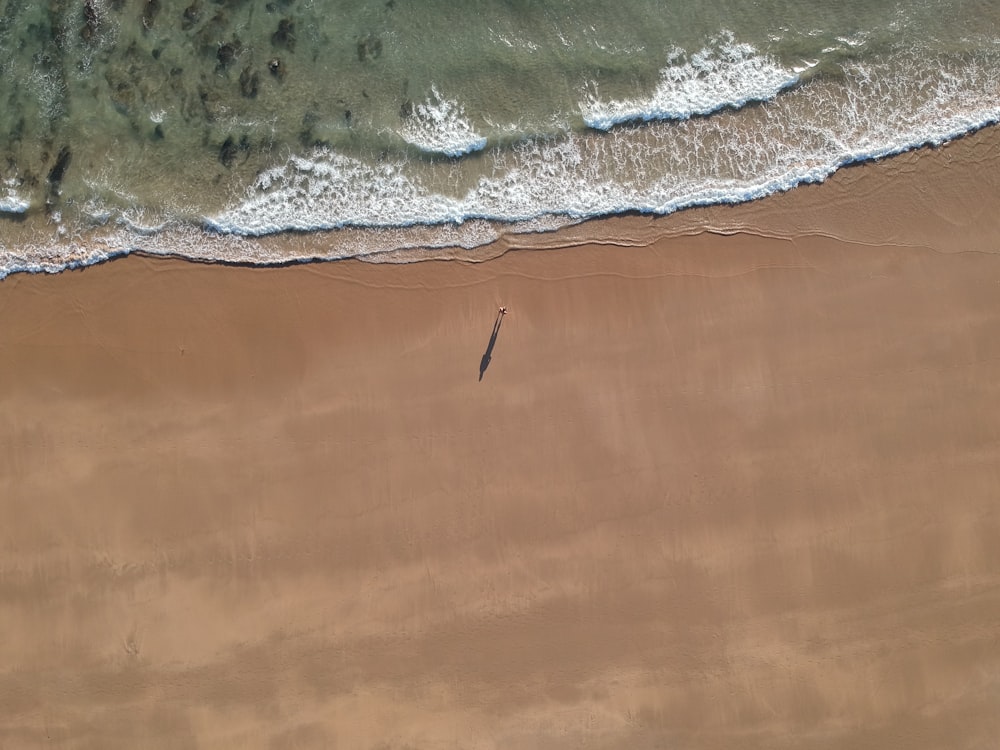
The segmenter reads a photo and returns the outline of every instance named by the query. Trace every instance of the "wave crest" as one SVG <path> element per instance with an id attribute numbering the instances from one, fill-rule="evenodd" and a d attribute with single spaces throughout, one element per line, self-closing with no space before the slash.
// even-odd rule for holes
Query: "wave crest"
<path id="1" fill-rule="evenodd" d="M 599 130 L 608 130 L 621 123 L 660 120 L 683 120 L 695 115 L 705 115 L 727 107 L 740 107 L 752 101 L 765 101 L 773 98 L 782 90 L 794 85 L 800 80 L 800 72 L 784 68 L 770 55 L 762 54 L 750 44 L 736 42 L 732 32 L 725 31 L 710 44 L 692 55 L 676 47 L 668 57 L 668 65 L 662 69 L 660 82 L 651 96 L 632 99 L 602 101 L 595 93 L 580 105 L 583 118 L 588 127 Z"/>
<path id="2" fill-rule="evenodd" d="M 30 202 L 19 194 L 15 188 L 18 182 L 17 179 L 12 179 L 5 181 L 6 195 L 0 195 L 0 213 L 17 214 L 22 214 L 27 212 L 30 207 Z"/>
<path id="3" fill-rule="evenodd" d="M 425 102 L 414 105 L 412 111 L 405 118 L 400 134 L 403 139 L 423 152 L 440 154 L 451 157 L 458 157 L 485 148 L 487 139 L 476 133 L 461 104 L 442 98 L 436 88 L 432 87 L 432 94 Z"/>
<path id="4" fill-rule="evenodd" d="M 134 248 L 194 258 L 273 264 L 296 259 L 269 249 L 282 243 L 251 239 L 290 230 L 335 230 L 325 242 L 331 258 L 376 254 L 413 260 L 421 247 L 474 247 L 491 241 L 515 223 L 529 221 L 548 226 L 584 218 L 627 212 L 665 214 L 694 205 L 744 202 L 825 178 L 844 164 L 883 157 L 927 144 L 939 144 L 1000 120 L 1000 41 L 977 45 L 977 55 L 927 55 L 918 50 L 842 65 L 843 76 L 816 77 L 760 107 L 729 110 L 710 117 L 652 122 L 642 127 L 580 132 L 522 141 L 508 147 L 493 147 L 476 160 L 367 160 L 326 149 L 295 157 L 261 175 L 231 207 L 203 220 L 208 233 L 191 227 L 185 243 L 178 244 L 174 227 L 140 236 L 134 226 L 127 232 L 114 230 L 98 256 L 62 237 L 45 246 L 0 248 L 0 277 L 16 270 L 56 270 L 99 260 Z M 127 226 L 120 214 L 109 225 Z"/>

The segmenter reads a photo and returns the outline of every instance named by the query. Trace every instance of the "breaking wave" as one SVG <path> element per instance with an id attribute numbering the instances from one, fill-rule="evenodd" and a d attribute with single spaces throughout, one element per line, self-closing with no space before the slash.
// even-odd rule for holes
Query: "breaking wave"
<path id="1" fill-rule="evenodd" d="M 750 44 L 736 42 L 731 32 L 724 32 L 710 45 L 690 54 L 679 48 L 673 48 L 661 73 L 661 80 L 650 96 L 621 100 L 602 100 L 594 91 L 580 107 L 587 127 L 607 131 L 620 123 L 669 119 L 682 120 L 692 116 L 709 114 L 726 107 L 740 107 L 751 101 L 764 101 L 774 98 L 780 91 L 799 83 L 801 71 L 816 63 L 806 62 L 796 70 L 785 69 L 773 57 L 761 53 Z"/>
<path id="2" fill-rule="evenodd" d="M 485 148 L 488 139 L 477 134 L 460 104 L 442 98 L 436 88 L 432 88 L 432 95 L 423 103 L 412 105 L 412 111 L 405 113 L 404 124 L 400 133 L 403 139 L 424 152 L 444 155 L 450 157 L 458 157 Z"/>
<path id="3" fill-rule="evenodd" d="M 691 206 L 753 200 L 809 182 L 821 181 L 844 164 L 883 157 L 928 144 L 939 144 L 1000 120 L 1000 42 L 978 44 L 976 56 L 910 54 L 843 63 L 837 76 L 815 75 L 754 108 L 728 108 L 706 117 L 651 119 L 637 128 L 587 129 L 484 149 L 476 160 L 407 160 L 404 156 L 363 158 L 327 147 L 291 157 L 261 175 L 227 208 L 203 219 L 199 226 L 171 221 L 143 233 L 128 227 L 123 216 L 109 218 L 100 243 L 73 243 L 62 233 L 50 243 L 0 249 L 0 276 L 16 271 L 53 271 L 95 262 L 134 250 L 208 260 L 257 264 L 378 255 L 404 261 L 421 257 L 420 248 L 473 248 L 493 241 L 506 231 L 543 230 L 586 218 L 626 212 L 666 214 Z M 275 251 L 266 237 L 288 231 L 331 230 L 326 251 L 317 257 L 314 242 L 301 256 Z M 439 104 L 437 111 L 450 111 L 456 122 L 464 116 L 459 107 Z M 12 187 L 4 200 L 17 211 L 22 205 Z"/>
<path id="4" fill-rule="evenodd" d="M 22 214 L 28 211 L 30 207 L 30 201 L 23 197 L 16 191 L 17 180 L 12 178 L 5 182 L 5 194 L 0 194 L 0 213 L 17 214 Z"/>
<path id="5" fill-rule="evenodd" d="M 749 201 L 806 182 L 820 181 L 844 164 L 886 156 L 926 144 L 938 144 L 998 120 L 1000 113 L 1000 70 L 989 61 L 977 64 L 945 59 L 923 61 L 915 55 L 911 60 L 844 66 L 846 82 L 815 80 L 773 100 L 753 113 L 742 111 L 702 118 L 650 123 L 644 128 L 576 133 L 550 139 L 540 138 L 489 151 L 490 168 L 465 189 L 450 192 L 428 186 L 425 174 L 403 160 L 371 164 L 326 149 L 306 157 L 296 156 L 260 177 L 242 201 L 205 222 L 217 232 L 260 236 L 286 230 L 321 230 L 348 227 L 387 228 L 465 222 L 473 218 L 512 223 L 550 214 L 581 218 L 633 211 L 662 215 L 692 205 Z M 905 62 L 912 74 L 901 78 L 892 74 Z"/>

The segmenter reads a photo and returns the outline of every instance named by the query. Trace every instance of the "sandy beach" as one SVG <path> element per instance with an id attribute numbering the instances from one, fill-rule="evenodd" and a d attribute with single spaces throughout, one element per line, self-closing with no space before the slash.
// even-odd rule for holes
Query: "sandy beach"
<path id="1" fill-rule="evenodd" d="M 843 170 L 825 183 L 739 207 L 701 209 L 662 219 L 616 218 L 507 242 L 522 248 L 481 263 L 439 261 L 402 265 L 344 262 L 266 269 L 213 266 L 137 256 L 55 276 L 14 275 L 0 286 L 0 748 L 202 748 L 517 749 L 994 748 L 1000 730 L 1000 133 L 995 128 L 937 149 Z M 499 305 L 510 308 L 485 358 Z"/>

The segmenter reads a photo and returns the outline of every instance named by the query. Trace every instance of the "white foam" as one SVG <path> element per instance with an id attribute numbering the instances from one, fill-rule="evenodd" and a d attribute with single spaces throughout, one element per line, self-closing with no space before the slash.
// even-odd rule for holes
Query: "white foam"
<path id="1" fill-rule="evenodd" d="M 432 94 L 425 102 L 414 105 L 412 113 L 405 118 L 400 134 L 403 139 L 425 152 L 442 154 L 451 157 L 457 157 L 486 148 L 487 139 L 477 134 L 467 117 L 461 104 L 442 98 L 436 89 L 432 86 Z"/>
<path id="2" fill-rule="evenodd" d="M 522 143 L 510 149 L 494 149 L 487 156 L 491 165 L 472 187 L 461 194 L 447 195 L 427 189 L 412 166 L 402 162 L 371 165 L 332 151 L 319 151 L 307 159 L 298 157 L 261 177 L 242 202 L 208 220 L 208 226 L 221 232 L 258 235 L 289 229 L 303 230 L 348 227 L 399 227 L 463 222 L 475 218 L 509 222 L 556 214 L 581 218 L 628 211 L 664 214 L 689 205 L 750 200 L 807 181 L 820 180 L 845 163 L 888 155 L 927 143 L 940 143 L 1000 118 L 1000 99 L 994 96 L 1000 79 L 991 65 L 969 66 L 959 75 L 945 67 L 901 80 L 893 74 L 900 63 L 896 61 L 881 67 L 856 65 L 846 70 L 850 87 L 836 82 L 814 82 L 772 102 L 750 127 L 742 124 L 741 114 L 653 124 L 640 131 L 619 130 Z"/>
<path id="3" fill-rule="evenodd" d="M 460 222 L 465 218 L 462 206 L 447 198 L 424 190 L 418 178 L 408 177 L 403 164 L 390 162 L 374 165 L 321 148 L 308 158 L 294 156 L 283 166 L 263 173 L 249 192 L 247 199 L 232 209 L 205 221 L 210 229 L 227 233 L 261 235 L 286 230 L 334 229 L 346 226 L 384 227 Z"/>
<path id="4" fill-rule="evenodd" d="M 581 106 L 583 119 L 590 128 L 608 130 L 618 124 L 626 122 L 689 118 L 694 115 L 709 114 L 725 107 L 740 107 L 751 101 L 766 101 L 799 81 L 801 73 L 812 66 L 806 63 L 792 70 L 784 68 L 771 56 L 762 54 L 751 45 L 736 42 L 731 32 L 724 32 L 712 44 L 691 55 L 676 47 L 670 55 L 667 66 L 661 70 L 661 79 L 654 92 L 647 97 L 603 101 L 594 93 Z"/>
<path id="5" fill-rule="evenodd" d="M 17 214 L 22 214 L 27 212 L 30 207 L 30 201 L 21 196 L 12 188 L 8 187 L 6 196 L 0 197 L 0 213 Z"/>
<path id="6" fill-rule="evenodd" d="M 846 66 L 843 78 L 813 80 L 755 110 L 730 111 L 713 117 L 651 123 L 644 128 L 584 132 L 492 149 L 474 166 L 478 179 L 443 183 L 450 171 L 428 171 L 428 164 L 402 162 L 370 163 L 330 150 L 319 150 L 264 173 L 231 208 L 205 220 L 210 232 L 168 226 L 144 235 L 142 222 L 108 222 L 112 230 L 102 248 L 61 242 L 36 248 L 0 249 L 0 277 L 18 269 L 50 271 L 97 261 L 139 248 L 146 252 L 211 260 L 263 264 L 322 258 L 365 257 L 406 260 L 421 256 L 415 248 L 472 247 L 492 242 L 514 222 L 535 222 L 539 226 L 628 211 L 665 214 L 693 205 L 744 202 L 825 178 L 843 164 L 885 156 L 926 144 L 939 144 L 1000 119 L 1000 46 L 999 42 L 976 62 L 958 58 L 929 58 L 916 52 L 909 58 Z M 247 236 L 291 230 L 335 229 L 324 239 L 322 255 L 287 256 L 268 249 L 288 244 L 257 242 Z M 463 184 L 447 194 L 428 186 L 432 184 Z M 463 161 L 434 167 L 451 171 L 467 163 Z"/>

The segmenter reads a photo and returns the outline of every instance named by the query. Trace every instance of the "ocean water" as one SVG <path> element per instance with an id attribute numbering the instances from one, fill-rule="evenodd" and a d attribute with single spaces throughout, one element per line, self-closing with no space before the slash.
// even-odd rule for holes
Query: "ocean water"
<path id="1" fill-rule="evenodd" d="M 993 0 L 669 0 L 487 0 L 466 4 L 450 0 L 49 0 L 4 0 L 0 22 L 0 276 L 16 271 L 56 271 L 136 250 L 205 259 L 267 264 L 298 258 L 368 256 L 414 259 L 422 247 L 477 247 L 507 232 L 543 230 L 591 217 L 626 212 L 665 214 L 698 204 L 746 201 L 825 178 L 842 165 L 946 141 L 1000 120 L 1000 4 Z M 314 241 L 275 243 L 265 239 L 306 232 Z"/>

